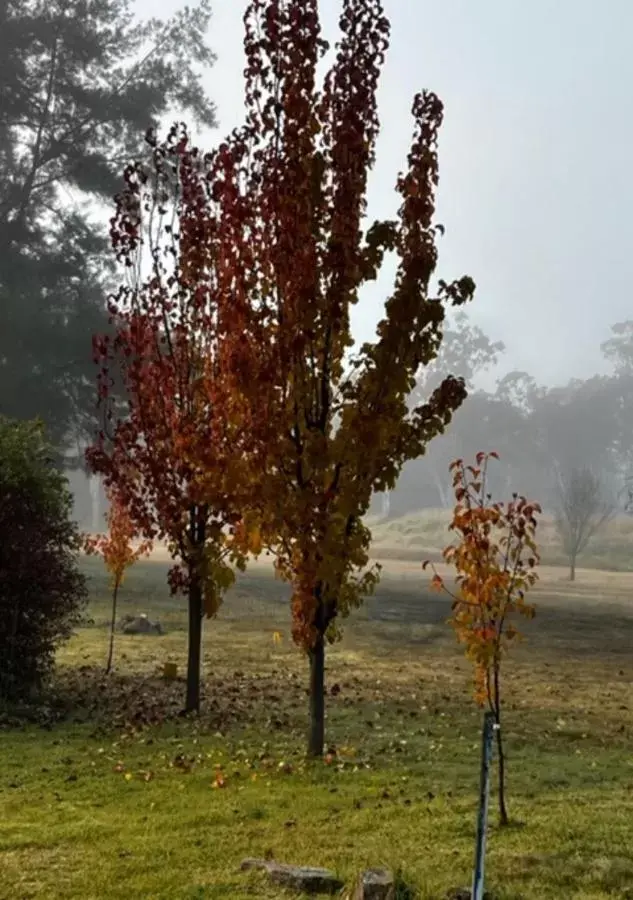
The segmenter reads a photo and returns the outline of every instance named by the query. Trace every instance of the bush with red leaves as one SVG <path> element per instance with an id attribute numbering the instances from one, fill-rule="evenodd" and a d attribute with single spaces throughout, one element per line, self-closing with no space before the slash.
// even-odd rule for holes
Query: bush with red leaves
<path id="1" fill-rule="evenodd" d="M 85 578 L 78 569 L 78 555 L 82 541 L 76 525 L 71 519 L 72 500 L 63 474 L 56 468 L 40 423 L 16 422 L 0 417 L 0 701 L 24 700 L 40 688 L 53 667 L 55 651 L 60 642 L 68 638 L 81 619 L 87 597 Z"/>

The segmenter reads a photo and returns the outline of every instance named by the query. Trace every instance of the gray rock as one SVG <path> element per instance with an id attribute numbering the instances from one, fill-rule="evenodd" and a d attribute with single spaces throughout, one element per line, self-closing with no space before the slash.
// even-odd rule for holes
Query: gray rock
<path id="1" fill-rule="evenodd" d="M 265 871 L 272 882 L 297 891 L 312 894 L 334 894 L 342 889 L 343 883 L 334 873 L 327 869 L 315 867 L 289 865 L 262 859 L 248 858 L 243 860 L 240 867 L 242 871 L 256 869 Z"/>
<path id="2" fill-rule="evenodd" d="M 381 868 L 374 868 L 362 872 L 356 885 L 352 900 L 395 900 L 395 883 L 393 874 L 387 869 Z"/>
<path id="3" fill-rule="evenodd" d="M 142 634 L 155 634 L 162 635 L 163 631 L 159 622 L 154 622 L 150 621 L 145 613 L 138 616 L 127 615 L 120 621 L 120 627 L 123 633 L 127 635 Z"/>

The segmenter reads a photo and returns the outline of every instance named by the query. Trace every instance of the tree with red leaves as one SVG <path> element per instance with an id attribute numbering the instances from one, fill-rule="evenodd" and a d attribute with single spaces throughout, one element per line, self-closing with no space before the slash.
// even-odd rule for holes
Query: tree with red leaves
<path id="1" fill-rule="evenodd" d="M 143 541 L 135 547 L 133 543 L 136 537 L 136 530 L 129 516 L 125 502 L 110 488 L 107 493 L 110 506 L 106 516 L 108 533 L 85 536 L 84 549 L 87 555 L 100 555 L 111 577 L 112 597 L 112 606 L 109 647 L 105 673 L 110 674 L 113 661 L 115 628 L 119 590 L 122 586 L 126 570 L 143 556 L 147 556 L 151 552 L 152 546 L 150 541 Z"/>
<path id="2" fill-rule="evenodd" d="M 532 619 L 536 608 L 526 602 L 526 593 L 538 580 L 536 568 L 540 560 L 536 542 L 537 517 L 541 512 L 541 506 L 515 493 L 508 503 L 494 502 L 486 489 L 489 459 L 499 460 L 498 453 L 477 453 L 475 466 L 467 466 L 460 458 L 450 465 L 456 502 L 450 529 L 456 534 L 456 542 L 444 548 L 443 560 L 456 569 L 455 590 L 451 591 L 430 562 L 423 563 L 423 569 L 430 565 L 434 573 L 431 584 L 433 588 L 451 596 L 453 613 L 451 623 L 459 640 L 465 644 L 467 657 L 473 662 L 475 670 L 475 699 L 480 706 L 487 704 L 497 726 L 499 822 L 503 826 L 509 823 L 505 795 L 505 756 L 501 723 L 501 674 L 502 662 L 509 648 L 521 635 L 512 620 L 519 616 Z"/>
<path id="3" fill-rule="evenodd" d="M 186 711 L 199 710 L 202 619 L 216 614 L 225 592 L 235 579 L 234 567 L 244 568 L 246 550 L 231 540 L 230 530 L 241 520 L 240 491 L 248 484 L 250 459 L 244 442 L 249 432 L 248 409 L 234 389 L 232 370 L 239 371 L 238 358 L 245 364 L 244 345 L 234 346 L 239 334 L 239 321 L 230 305 L 232 235 L 214 215 L 210 183 L 204 176 L 198 151 L 189 146 L 184 130 L 175 125 L 162 145 L 151 132 L 146 137 L 153 152 L 150 165 L 136 162 L 125 169 L 125 189 L 118 195 L 110 232 L 113 248 L 131 276 L 110 301 L 110 319 L 115 337 L 99 336 L 94 339 L 95 361 L 100 365 L 99 396 L 104 414 L 104 429 L 86 455 L 91 470 L 104 476 L 106 485 L 117 493 L 139 535 L 150 541 L 166 541 L 175 563 L 168 574 L 172 592 L 187 594 L 189 612 Z M 227 160 L 221 151 L 205 160 L 219 172 Z M 144 279 L 142 249 L 149 242 L 151 270 Z"/>
<path id="4" fill-rule="evenodd" d="M 265 544 L 275 553 L 277 572 L 292 585 L 293 638 L 308 654 L 310 665 L 310 712 L 309 755 L 322 756 L 324 741 L 324 700 L 325 644 L 337 638 L 337 622 L 359 604 L 378 582 L 378 568 L 368 568 L 370 533 L 363 521 L 373 492 L 392 488 L 404 462 L 423 454 L 429 441 L 444 429 L 466 395 L 463 378 L 447 377 L 426 399 L 410 411 L 406 403 L 419 369 L 435 360 L 441 343 L 446 305 L 461 305 L 471 298 L 475 287 L 471 278 L 430 286 L 437 260 L 434 194 L 438 183 L 437 138 L 443 115 L 442 102 L 432 93 L 418 93 L 413 102 L 414 133 L 406 172 L 398 176 L 396 188 L 401 200 L 397 221 L 377 221 L 364 231 L 367 181 L 379 128 L 375 95 L 390 31 L 380 0 L 344 0 L 336 58 L 321 90 L 316 88 L 316 69 L 328 46 L 321 36 L 317 0 L 251 0 L 246 11 L 246 125 L 231 135 L 221 150 L 234 171 L 231 178 L 209 174 L 223 211 L 222 220 L 234 237 L 231 266 L 235 327 L 241 329 L 243 348 L 256 347 L 256 351 L 230 360 L 236 387 L 251 411 L 252 439 L 264 477 L 251 484 L 250 510 L 260 521 Z M 351 357 L 350 309 L 364 284 L 376 279 L 386 251 L 398 255 L 399 271 L 375 339 Z"/>

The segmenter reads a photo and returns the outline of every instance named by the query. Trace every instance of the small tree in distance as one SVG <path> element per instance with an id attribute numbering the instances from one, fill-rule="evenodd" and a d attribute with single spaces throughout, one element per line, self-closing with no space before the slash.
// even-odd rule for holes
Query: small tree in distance
<path id="1" fill-rule="evenodd" d="M 498 453 L 477 453 L 475 466 L 466 466 L 460 458 L 451 464 L 456 505 L 450 529 L 457 533 L 457 541 L 443 550 L 443 559 L 456 569 L 455 591 L 449 590 L 442 578 L 428 561 L 423 563 L 423 569 L 430 565 L 433 571 L 432 587 L 449 595 L 453 599 L 451 623 L 460 642 L 466 644 L 466 655 L 475 665 L 475 699 L 480 706 L 488 705 L 497 725 L 499 823 L 506 826 L 509 821 L 505 797 L 505 761 L 501 722 L 501 664 L 507 648 L 521 634 L 509 619 L 516 614 L 532 619 L 536 609 L 525 602 L 525 594 L 538 578 L 535 568 L 540 560 L 535 540 L 539 506 L 514 493 L 508 504 L 492 501 L 491 495 L 486 493 L 486 476 L 489 459 L 498 459 Z"/>
<path id="2" fill-rule="evenodd" d="M 111 576 L 112 594 L 112 606 L 109 648 L 106 666 L 106 675 L 110 672 L 112 667 L 118 594 L 124 578 L 125 571 L 142 556 L 150 555 L 152 547 L 151 541 L 144 541 L 134 549 L 132 542 L 136 536 L 136 529 L 120 496 L 110 488 L 106 492 L 110 506 L 106 519 L 108 526 L 108 534 L 88 535 L 85 541 L 85 551 L 87 555 L 99 554 Z"/>
<path id="3" fill-rule="evenodd" d="M 560 478 L 557 488 L 557 500 L 554 519 L 557 532 L 570 566 L 570 581 L 575 581 L 577 557 L 585 550 L 593 536 L 606 525 L 616 512 L 616 505 L 607 496 L 599 477 L 588 468 L 575 468 L 570 471 L 568 476 Z"/>

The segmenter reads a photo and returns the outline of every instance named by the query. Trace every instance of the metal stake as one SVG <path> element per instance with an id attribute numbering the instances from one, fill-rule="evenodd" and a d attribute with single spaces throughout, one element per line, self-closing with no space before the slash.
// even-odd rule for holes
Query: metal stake
<path id="1" fill-rule="evenodd" d="M 501 727 L 495 722 L 494 712 L 489 711 L 484 714 L 482 742 L 480 784 L 474 871 L 471 895 L 472 900 L 483 900 L 484 894 L 484 870 L 486 838 L 489 799 L 490 771 L 493 747 L 493 733 Z"/>

